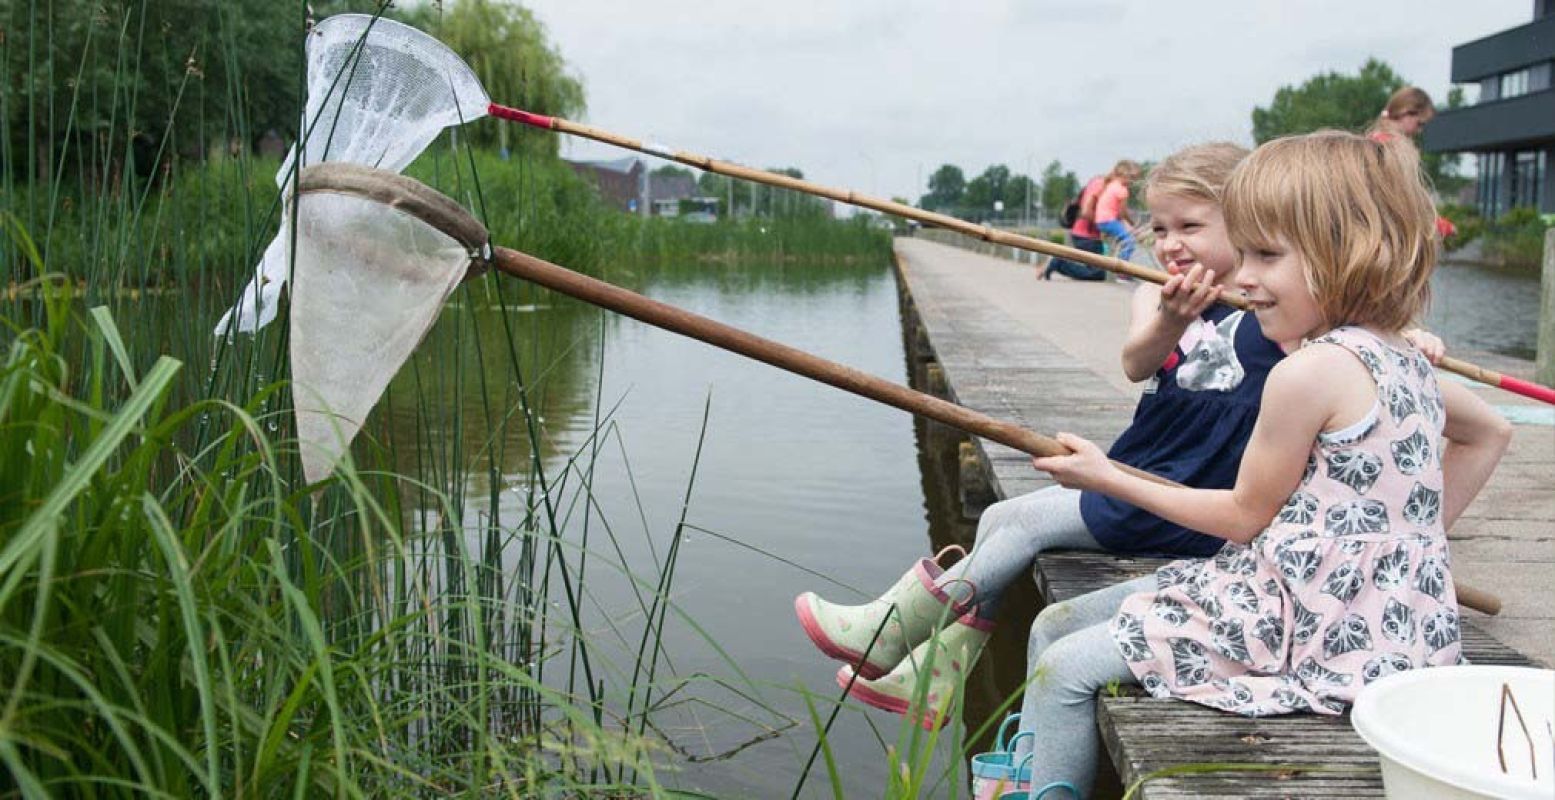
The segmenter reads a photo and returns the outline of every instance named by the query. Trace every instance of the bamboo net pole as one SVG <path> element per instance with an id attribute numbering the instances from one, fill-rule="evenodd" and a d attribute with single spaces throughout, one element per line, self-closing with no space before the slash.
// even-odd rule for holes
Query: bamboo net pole
<path id="1" fill-rule="evenodd" d="M 910 206 L 771 172 L 757 169 L 623 136 L 591 126 L 495 104 L 488 109 L 492 116 L 548 130 L 579 136 L 603 143 L 663 158 L 708 172 L 821 197 L 950 230 L 985 241 L 1076 262 L 1159 285 L 1165 283 L 1170 276 L 1158 270 L 1029 236 L 1009 232 Z M 1499 373 L 1459 359 L 1445 357 L 1436 364 L 1439 368 L 1485 384 L 1550 404 L 1555 404 L 1555 390 Z M 1219 302 L 1244 311 L 1251 307 L 1241 295 L 1221 293 Z"/>

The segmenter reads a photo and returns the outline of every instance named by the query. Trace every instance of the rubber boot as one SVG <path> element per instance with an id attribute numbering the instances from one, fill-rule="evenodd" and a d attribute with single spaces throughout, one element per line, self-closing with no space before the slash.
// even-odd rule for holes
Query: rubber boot
<path id="1" fill-rule="evenodd" d="M 795 600 L 796 615 L 810 639 L 823 653 L 856 668 L 860 675 L 872 678 L 884 676 L 902 660 L 914 646 L 927 639 L 935 630 L 964 614 L 971 597 L 958 602 L 934 584 L 943 572 L 936 561 L 951 550 L 965 552 L 958 545 L 944 549 L 932 559 L 923 558 L 882 596 L 864 605 L 848 606 L 829 603 L 812 592 L 801 593 Z"/>
<path id="2" fill-rule="evenodd" d="M 845 665 L 838 673 L 836 682 L 852 696 L 874 707 L 902 715 L 916 714 L 922 727 L 932 730 L 944 725 L 950 718 L 950 703 L 979 657 L 993 629 L 993 620 L 979 619 L 974 612 L 963 615 L 952 624 L 917 646 L 892 670 L 880 679 L 868 679 Z"/>

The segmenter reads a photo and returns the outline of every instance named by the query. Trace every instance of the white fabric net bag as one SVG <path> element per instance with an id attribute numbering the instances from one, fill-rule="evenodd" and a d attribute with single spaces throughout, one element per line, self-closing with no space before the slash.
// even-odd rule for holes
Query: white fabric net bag
<path id="1" fill-rule="evenodd" d="M 403 170 L 447 127 L 485 116 L 491 101 L 471 69 L 447 46 L 414 28 L 379 17 L 343 13 L 324 19 L 309 32 L 307 43 L 307 97 L 301 146 L 291 149 L 276 178 L 285 192 L 294 166 L 327 162 L 350 162 L 396 172 Z M 251 334 L 275 319 L 280 292 L 294 266 L 287 263 L 291 247 L 288 213 L 283 213 L 279 232 L 266 249 L 238 303 L 221 318 L 214 331 L 219 337 L 234 329 Z"/>
<path id="2" fill-rule="evenodd" d="M 299 181 L 295 283 L 290 319 L 290 349 L 296 422 L 304 476 L 310 484 L 329 476 L 390 381 L 434 323 L 444 303 L 470 269 L 472 261 L 488 253 L 486 230 L 452 200 L 408 178 L 355 165 L 333 163 L 304 168 Z"/>

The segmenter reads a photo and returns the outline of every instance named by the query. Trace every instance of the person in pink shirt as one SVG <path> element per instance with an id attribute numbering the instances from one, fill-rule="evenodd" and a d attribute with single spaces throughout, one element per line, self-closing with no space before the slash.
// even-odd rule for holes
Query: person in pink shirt
<path id="1" fill-rule="evenodd" d="M 1100 232 L 1096 227 L 1094 220 L 1098 199 L 1107 182 L 1107 176 L 1098 176 L 1091 179 L 1080 193 L 1079 200 L 1080 211 L 1077 219 L 1069 229 L 1071 245 L 1077 249 L 1100 255 L 1104 253 L 1104 247 Z M 1107 273 L 1101 269 L 1054 256 L 1040 276 L 1045 280 L 1050 280 L 1053 273 L 1057 272 L 1076 280 L 1098 281 L 1106 279 Z"/>
<path id="2" fill-rule="evenodd" d="M 1118 241 L 1117 257 L 1125 261 L 1129 260 L 1137 244 L 1129 227 L 1134 224 L 1127 207 L 1130 192 L 1129 185 L 1140 178 L 1142 170 L 1136 162 L 1124 159 L 1118 162 L 1106 177 L 1104 186 L 1098 195 L 1095 206 L 1094 223 L 1100 232 Z"/>

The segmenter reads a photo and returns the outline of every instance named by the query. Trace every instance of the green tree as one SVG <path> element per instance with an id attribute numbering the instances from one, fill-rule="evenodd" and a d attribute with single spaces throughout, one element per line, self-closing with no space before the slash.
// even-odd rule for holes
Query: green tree
<path id="1" fill-rule="evenodd" d="M 1268 107 L 1256 107 L 1252 112 L 1253 137 L 1260 144 L 1281 136 L 1305 133 L 1324 128 L 1363 131 L 1373 123 L 1393 92 L 1406 83 L 1388 64 L 1370 57 L 1354 76 L 1329 71 L 1310 78 L 1298 86 L 1281 86 Z"/>
<path id="2" fill-rule="evenodd" d="M 994 204 L 996 200 L 1002 201 L 1006 187 L 1010 179 L 1010 170 L 1004 164 L 996 164 L 988 167 L 977 177 L 967 183 L 962 205 L 968 210 L 981 215 L 994 214 Z"/>
<path id="3" fill-rule="evenodd" d="M 202 153 L 210 144 L 232 138 L 248 142 L 270 127 L 289 134 L 295 126 L 298 91 L 297 61 L 302 55 L 303 8 L 295 3 L 261 3 L 242 6 L 198 0 L 56 0 L 50 3 L 0 2 L 0 52 L 6 65 L 5 150 L 0 159 L 9 170 L 26 163 L 42 179 L 64 168 L 113 179 L 153 170 L 159 159 Z"/>
<path id="4" fill-rule="evenodd" d="M 1080 183 L 1074 172 L 1065 170 L 1059 160 L 1053 160 L 1043 169 L 1041 188 L 1041 206 L 1048 214 L 1057 215 L 1068 201 L 1079 193 Z"/>
<path id="5" fill-rule="evenodd" d="M 1310 78 L 1298 86 L 1284 86 L 1278 89 L 1268 107 L 1255 107 L 1252 113 L 1253 136 L 1259 144 L 1281 136 L 1300 134 L 1326 128 L 1363 132 L 1374 123 L 1393 92 L 1407 84 L 1389 65 L 1375 58 L 1368 58 L 1355 75 L 1329 71 Z M 1464 181 L 1457 174 L 1458 157 L 1454 155 L 1422 153 L 1422 166 L 1428 177 L 1442 192 L 1452 191 Z M 1454 89 L 1447 97 L 1446 108 L 1456 108 L 1463 104 L 1462 90 Z"/>
<path id="6" fill-rule="evenodd" d="M 566 117 L 578 116 L 586 106 L 581 82 L 569 73 L 561 54 L 549 41 L 544 27 L 528 8 L 497 0 L 447 0 L 415 6 L 403 16 L 406 22 L 433 35 L 460 55 L 473 69 L 489 95 L 498 102 L 541 114 Z M 553 154 L 559 151 L 557 135 L 488 118 L 468 127 L 474 142 L 509 147 L 514 138 L 523 147 Z"/>
<path id="7" fill-rule="evenodd" d="M 1039 203 L 1041 198 L 1040 187 L 1031 177 L 1024 175 L 1013 175 L 1005 186 L 1003 198 L 1006 210 L 1011 211 L 1017 209 L 1032 210 L 1027 208 L 1028 201 L 1034 205 Z"/>
<path id="8" fill-rule="evenodd" d="M 963 171 L 957 166 L 945 163 L 930 176 L 928 184 L 929 192 L 920 199 L 920 207 L 929 210 L 952 210 L 960 206 L 963 202 L 966 189 L 966 181 Z"/>
<path id="9" fill-rule="evenodd" d="M 308 14 L 304 4 L 292 2 L 233 3 L 208 0 L 56 0 L 46 3 L 0 1 L 0 58 L 6 65 L 7 85 L 0 107 L 5 116 L 0 163 L 19 177 L 23 163 L 39 178 L 74 168 L 115 181 L 126 174 L 145 174 L 175 156 L 201 156 L 214 144 L 247 145 L 272 128 L 288 139 L 295 139 L 300 105 L 300 71 Z M 540 113 L 573 117 L 584 108 L 583 91 L 529 9 L 496 0 L 447 0 L 387 12 L 443 41 L 468 61 L 493 98 Z M 469 134 L 477 143 L 504 143 L 516 135 L 548 153 L 556 153 L 557 136 L 491 120 L 469 125 Z M 315 18 L 346 11 L 384 14 L 385 0 L 314 0 Z"/>

